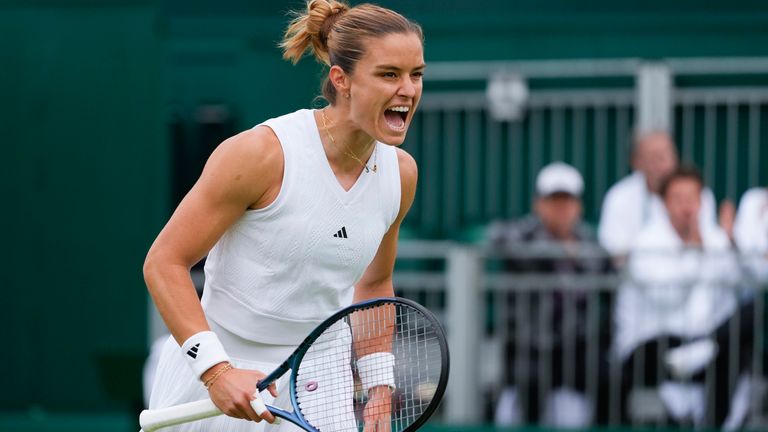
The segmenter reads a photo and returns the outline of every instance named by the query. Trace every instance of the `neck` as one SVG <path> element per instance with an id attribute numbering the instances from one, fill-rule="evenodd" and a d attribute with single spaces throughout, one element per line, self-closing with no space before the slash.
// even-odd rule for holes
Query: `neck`
<path id="1" fill-rule="evenodd" d="M 327 119 L 328 127 L 338 145 L 344 146 L 358 156 L 362 158 L 362 156 L 370 156 L 374 139 L 354 124 L 349 115 L 349 110 L 341 107 L 328 106 L 324 109 Z M 366 150 L 369 153 L 365 154 Z"/>
<path id="2" fill-rule="evenodd" d="M 316 111 L 316 119 L 319 127 L 324 148 L 329 159 L 345 171 L 358 171 L 362 169 L 373 169 L 374 161 L 369 161 L 375 149 L 375 143 L 373 138 L 355 126 L 348 116 L 348 110 L 336 107 L 329 106 L 324 109 Z"/>
<path id="3" fill-rule="evenodd" d="M 573 233 L 573 229 L 569 229 L 565 228 L 561 225 L 550 223 L 545 222 L 543 218 L 539 217 L 539 219 L 548 233 L 557 241 L 562 242 L 570 241 L 576 239 Z"/>
<path id="4" fill-rule="evenodd" d="M 678 235 L 683 243 L 688 246 L 699 246 L 701 243 L 701 239 L 698 232 L 697 227 L 690 225 L 685 225 L 677 226 L 673 226 Z"/>
<path id="5" fill-rule="evenodd" d="M 657 185 L 652 184 L 647 176 L 645 176 L 645 183 L 647 190 L 650 194 L 658 194 L 659 192 L 655 186 Z"/>

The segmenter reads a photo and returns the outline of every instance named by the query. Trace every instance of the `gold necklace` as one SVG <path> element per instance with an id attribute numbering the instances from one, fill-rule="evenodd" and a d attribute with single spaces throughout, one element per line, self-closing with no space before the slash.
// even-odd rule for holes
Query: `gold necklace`
<path id="1" fill-rule="evenodd" d="M 368 164 L 364 162 L 345 145 L 345 149 L 342 151 L 348 156 L 355 160 L 368 172 L 372 171 L 375 173 L 377 170 L 377 145 L 374 149 L 374 164 L 372 169 L 369 168 Z M 323 122 L 323 126 L 329 139 L 336 148 L 340 149 L 339 145 L 336 142 L 327 125 L 327 120 L 325 108 L 321 110 L 321 114 Z"/>

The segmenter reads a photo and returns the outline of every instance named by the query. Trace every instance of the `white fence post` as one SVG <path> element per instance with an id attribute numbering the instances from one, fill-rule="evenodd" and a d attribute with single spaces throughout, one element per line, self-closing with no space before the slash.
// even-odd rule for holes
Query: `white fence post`
<path id="1" fill-rule="evenodd" d="M 482 396 L 480 386 L 480 368 L 483 367 L 479 351 L 482 329 L 480 308 L 482 296 L 482 261 L 480 253 L 474 248 L 463 246 L 455 246 L 449 251 L 447 262 L 447 328 L 451 359 L 451 370 L 446 399 L 446 421 L 451 424 L 476 424 L 482 421 Z"/>
<path id="2" fill-rule="evenodd" d="M 673 87 L 671 70 L 667 65 L 659 63 L 644 63 L 637 69 L 636 86 L 637 133 L 644 133 L 658 131 L 671 131 L 672 125 L 672 91 Z"/>

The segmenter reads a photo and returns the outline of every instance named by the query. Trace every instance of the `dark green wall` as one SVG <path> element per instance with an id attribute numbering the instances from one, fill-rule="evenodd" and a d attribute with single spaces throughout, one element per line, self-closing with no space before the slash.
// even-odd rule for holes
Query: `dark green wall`
<path id="1" fill-rule="evenodd" d="M 2 147 L 3 223 L 5 235 L 2 276 L 4 353 L 0 358 L 3 385 L 9 390 L 0 394 L 0 410 L 23 410 L 33 407 L 52 410 L 95 411 L 122 409 L 134 405 L 140 394 L 140 368 L 146 349 L 146 293 L 141 274 L 143 256 L 167 214 L 167 166 L 160 54 L 156 9 L 145 1 L 125 1 L 113 3 L 75 2 L 62 7 L 55 2 L 16 2 L 0 6 L 0 143 Z"/>
<path id="2" fill-rule="evenodd" d="M 421 23 L 426 37 L 425 54 L 427 61 L 490 60 L 628 58 L 768 56 L 768 9 L 762 1 L 679 1 L 539 0 L 414 1 L 408 0 L 381 0 L 379 4 L 393 8 Z M 234 112 L 233 132 L 247 128 L 272 116 L 309 106 L 319 91 L 321 69 L 310 57 L 294 66 L 281 59 L 277 44 L 287 21 L 285 11 L 301 2 L 260 2 L 232 0 L 222 4 L 209 0 L 166 0 L 163 4 L 163 20 L 168 42 L 169 91 L 186 136 L 187 145 L 197 145 L 194 115 L 197 105 L 213 102 L 225 104 Z M 441 195 L 442 191 L 434 187 L 427 190 L 428 181 L 422 177 L 413 211 L 404 222 L 420 235 L 439 237 L 457 235 L 419 220 L 419 205 L 429 194 Z M 596 222 L 601 199 L 590 192 L 587 197 L 587 218 Z M 188 187 L 201 169 L 204 158 L 199 158 L 192 166 L 182 189 Z M 528 211 L 530 191 L 525 191 L 513 207 Z M 405 147 L 412 149 L 422 146 L 413 128 Z M 452 88 L 447 84 L 427 81 L 424 90 Z M 614 172 L 611 166 L 607 180 L 609 184 L 626 172 Z M 481 223 L 490 218 L 485 215 L 467 223 Z M 617 84 L 630 89 L 632 79 Z M 417 149 L 414 154 L 421 166 L 425 167 Z M 724 197 L 721 184 L 717 184 L 718 197 Z M 749 185 L 740 180 L 739 192 Z M 216 142 L 208 142 L 203 147 L 210 149 Z"/>
<path id="3" fill-rule="evenodd" d="M 194 112 L 200 104 L 219 103 L 232 108 L 232 130 L 240 130 L 274 115 L 310 105 L 318 91 L 320 68 L 309 59 L 295 66 L 281 60 L 276 46 L 286 22 L 284 11 L 301 2 L 266 2 L 251 0 L 12 0 L 0 2 L 0 177 L 5 193 L 2 216 L 5 233 L 0 279 L 5 307 L 0 322 L 8 355 L 0 356 L 5 391 L 0 398 L 0 411 L 26 410 L 31 407 L 82 412 L 128 410 L 139 394 L 139 369 L 146 345 L 146 297 L 140 269 L 146 249 L 171 211 L 171 158 L 166 120 L 177 118 L 179 135 L 203 154 L 212 144 L 201 139 Z M 379 2 L 401 11 L 424 24 L 427 62 L 436 60 L 768 55 L 768 10 L 762 1 L 597 1 L 475 0 L 425 1 L 399 0 Z M 194 174 L 202 160 L 189 162 Z"/>
<path id="4" fill-rule="evenodd" d="M 635 57 L 650 58 L 697 56 L 768 56 L 768 8 L 759 0 L 703 1 L 681 0 L 676 1 L 544 0 L 442 0 L 383 0 L 376 3 L 394 8 L 422 24 L 426 38 L 426 61 L 464 60 Z M 171 97 L 185 109 L 206 101 L 226 101 L 238 111 L 238 128 L 247 127 L 272 115 L 308 105 L 318 92 L 320 68 L 307 58 L 295 67 L 281 60 L 277 46 L 287 21 L 285 11 L 303 2 L 291 1 L 281 2 L 190 0 L 164 0 L 163 21 L 169 43 L 168 60 Z"/>

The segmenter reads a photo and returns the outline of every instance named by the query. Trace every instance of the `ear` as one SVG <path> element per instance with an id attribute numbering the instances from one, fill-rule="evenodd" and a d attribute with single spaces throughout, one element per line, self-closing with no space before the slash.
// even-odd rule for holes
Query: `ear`
<path id="1" fill-rule="evenodd" d="M 349 93 L 350 83 L 349 77 L 343 69 L 339 65 L 335 65 L 330 68 L 329 73 L 329 79 L 339 95 L 344 95 Z"/>

